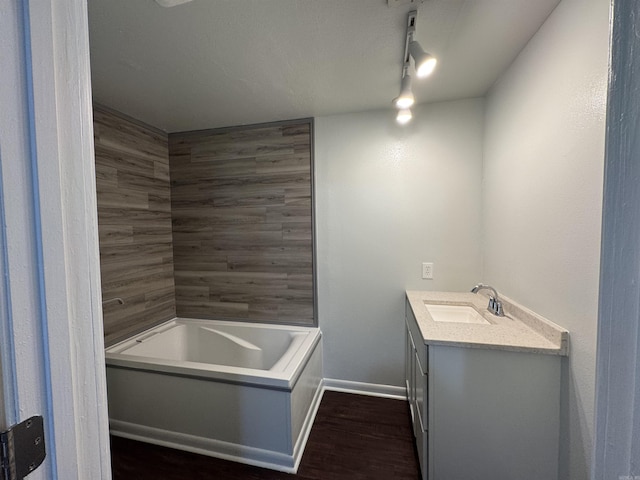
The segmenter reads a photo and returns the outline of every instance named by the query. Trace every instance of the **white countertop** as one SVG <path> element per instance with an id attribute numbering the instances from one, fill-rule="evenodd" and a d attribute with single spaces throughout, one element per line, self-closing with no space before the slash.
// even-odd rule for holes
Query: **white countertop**
<path id="1" fill-rule="evenodd" d="M 507 298 L 500 296 L 503 305 L 505 316 L 501 318 L 487 311 L 488 297 L 472 293 L 450 292 L 407 291 L 406 295 L 424 340 L 424 344 L 496 349 L 566 356 L 568 352 L 568 331 Z M 474 307 L 490 324 L 474 324 L 439 322 L 434 321 L 424 304 L 464 305 Z"/>

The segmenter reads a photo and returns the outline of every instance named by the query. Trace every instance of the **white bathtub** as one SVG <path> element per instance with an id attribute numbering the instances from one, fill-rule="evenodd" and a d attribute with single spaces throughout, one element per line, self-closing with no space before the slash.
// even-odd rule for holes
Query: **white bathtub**
<path id="1" fill-rule="evenodd" d="M 106 355 L 110 425 L 112 434 L 241 462 L 294 473 L 297 469 L 321 398 L 322 366 L 321 331 L 316 328 L 189 319 L 175 319 L 107 348 Z"/>

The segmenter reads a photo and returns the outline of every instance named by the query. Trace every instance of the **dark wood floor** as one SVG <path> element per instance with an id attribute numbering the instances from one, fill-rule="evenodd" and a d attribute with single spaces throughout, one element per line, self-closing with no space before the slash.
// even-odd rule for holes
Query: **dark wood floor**
<path id="1" fill-rule="evenodd" d="M 243 479 L 286 480 L 340 480 L 344 479 L 417 480 L 419 476 L 416 452 L 413 441 L 408 405 L 403 401 L 333 392 L 325 392 L 297 474 L 293 475 L 240 464 L 120 438 L 112 437 L 112 463 L 114 480 L 181 480 L 188 479 L 209 480 Z"/>

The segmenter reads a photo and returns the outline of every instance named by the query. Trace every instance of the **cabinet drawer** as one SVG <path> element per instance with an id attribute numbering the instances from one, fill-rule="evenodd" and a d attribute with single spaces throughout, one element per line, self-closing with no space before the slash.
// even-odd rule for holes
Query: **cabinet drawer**
<path id="1" fill-rule="evenodd" d="M 417 426 L 423 431 L 428 430 L 428 379 L 426 374 L 422 370 L 417 352 L 416 353 L 416 361 L 414 375 L 414 382 L 415 388 L 414 398 L 415 407 L 419 421 Z"/>
<path id="2" fill-rule="evenodd" d="M 420 362 L 420 366 L 424 373 L 428 373 L 429 369 L 428 360 L 428 346 L 424 344 L 424 340 L 422 334 L 421 334 L 415 317 L 408 300 L 405 303 L 405 315 L 407 327 L 411 334 L 418 354 L 418 358 Z"/>

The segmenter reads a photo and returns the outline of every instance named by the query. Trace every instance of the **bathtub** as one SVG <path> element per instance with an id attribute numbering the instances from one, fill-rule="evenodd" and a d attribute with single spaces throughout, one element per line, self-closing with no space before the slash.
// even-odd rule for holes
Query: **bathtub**
<path id="1" fill-rule="evenodd" d="M 322 352 L 321 331 L 316 328 L 177 318 L 146 331 L 106 349 L 108 401 L 111 434 L 179 449 L 292 473 L 297 470 L 322 395 Z"/>

